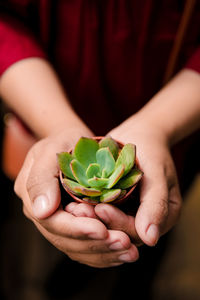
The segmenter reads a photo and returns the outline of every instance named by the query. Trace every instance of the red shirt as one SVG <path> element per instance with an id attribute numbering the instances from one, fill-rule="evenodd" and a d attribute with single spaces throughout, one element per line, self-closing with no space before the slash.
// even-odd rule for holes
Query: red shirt
<path id="1" fill-rule="evenodd" d="M 0 2 L 0 75 L 12 64 L 27 57 L 45 57 L 52 62 L 65 88 L 71 102 L 77 112 L 97 135 L 102 135 L 138 110 L 161 88 L 163 78 L 180 21 L 183 12 L 185 1 L 173 0 L 143 0 L 139 1 L 129 0 L 62 0 L 58 1 L 40 0 L 10 0 Z M 196 5 L 189 23 L 177 63 L 176 71 L 186 66 L 200 72 L 200 50 L 198 46 L 200 35 L 200 1 L 196 0 Z"/>

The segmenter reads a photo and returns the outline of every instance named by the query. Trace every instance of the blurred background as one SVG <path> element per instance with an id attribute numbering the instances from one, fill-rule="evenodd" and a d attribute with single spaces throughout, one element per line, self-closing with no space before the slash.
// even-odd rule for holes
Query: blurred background
<path id="1" fill-rule="evenodd" d="M 117 283 L 124 284 L 121 278 L 116 271 L 116 267 L 105 270 L 98 270 L 80 265 L 72 262 L 65 256 L 48 243 L 36 229 L 32 223 L 23 216 L 21 202 L 15 195 L 13 191 L 13 182 L 6 177 L 1 169 L 0 175 L 1 185 L 1 201 L 0 220 L 1 224 L 0 239 L 0 299 L 25 300 L 52 300 L 68 299 L 72 300 L 81 299 L 112 299 L 113 291 Z M 184 193 L 184 205 L 180 221 L 167 238 L 167 243 L 164 243 L 164 253 L 162 258 L 157 267 L 155 266 L 155 276 L 150 288 L 151 294 L 148 299 L 161 300 L 180 300 L 200 300 L 200 264 L 200 175 L 198 172 Z M 128 283 L 123 288 L 132 290 L 134 296 L 134 279 L 132 283 L 130 277 L 130 282 L 125 280 Z M 184 176 L 186 183 L 190 173 L 191 164 Z M 3 135 L 3 116 L 1 116 L 1 139 Z M 140 285 L 145 287 L 145 274 L 144 281 Z M 121 299 L 120 293 L 114 298 Z M 148 275 L 148 264 L 146 270 L 143 268 Z M 133 299 L 140 299 L 137 296 Z"/>

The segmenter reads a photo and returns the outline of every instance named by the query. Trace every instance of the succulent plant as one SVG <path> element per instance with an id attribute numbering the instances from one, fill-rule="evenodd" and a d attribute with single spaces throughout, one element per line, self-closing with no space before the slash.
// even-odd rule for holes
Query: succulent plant
<path id="1" fill-rule="evenodd" d="M 119 145 L 116 141 L 109 137 L 105 137 L 98 142 L 97 140 L 91 138 L 81 137 L 75 146 L 74 150 L 70 152 L 62 152 L 57 154 L 58 162 L 62 174 L 62 183 L 64 187 L 69 193 L 74 195 L 78 198 L 89 203 L 96 204 L 103 201 L 104 203 L 116 201 L 124 197 L 129 190 L 141 179 L 143 172 L 137 168 L 135 163 L 136 153 L 136 145 L 129 143 L 121 147 Z"/>

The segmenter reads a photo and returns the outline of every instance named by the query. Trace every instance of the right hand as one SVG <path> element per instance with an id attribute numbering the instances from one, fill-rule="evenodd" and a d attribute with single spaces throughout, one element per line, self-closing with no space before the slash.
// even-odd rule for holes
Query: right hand
<path id="1" fill-rule="evenodd" d="M 138 256 L 138 250 L 131 242 L 127 234 L 119 230 L 108 230 L 104 224 L 96 218 L 94 210 L 91 206 L 84 204 L 91 213 L 91 217 L 77 217 L 68 212 L 64 211 L 61 205 L 61 198 L 58 179 L 59 175 L 59 171 L 56 159 L 56 153 L 63 151 L 67 151 L 72 148 L 80 136 L 85 134 L 72 130 L 63 133 L 48 137 L 39 141 L 32 147 L 28 153 L 21 170 L 17 177 L 14 188 L 16 193 L 23 201 L 23 209 L 26 216 L 33 221 L 41 233 L 57 248 L 65 253 L 73 260 L 95 267 L 109 267 L 119 265 L 125 262 L 131 262 L 137 260 Z"/>

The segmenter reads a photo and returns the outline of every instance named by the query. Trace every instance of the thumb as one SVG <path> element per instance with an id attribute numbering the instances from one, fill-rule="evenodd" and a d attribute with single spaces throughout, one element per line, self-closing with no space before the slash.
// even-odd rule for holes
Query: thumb
<path id="1" fill-rule="evenodd" d="M 43 219 L 48 217 L 54 213 L 60 205 L 61 199 L 59 184 L 58 179 L 58 171 L 56 161 L 51 157 L 43 157 L 34 162 L 31 169 L 27 180 L 26 187 L 32 209 L 33 217 L 39 219 Z"/>
<path id="2" fill-rule="evenodd" d="M 135 224 L 137 232 L 143 242 L 150 246 L 154 246 L 157 242 L 160 236 L 168 216 L 168 191 L 167 184 L 164 178 L 155 180 L 154 181 L 146 178 L 143 182 L 141 186 L 141 196 L 140 194 L 141 203 L 137 212 L 135 220 Z"/>
<path id="3" fill-rule="evenodd" d="M 44 184 L 39 184 L 35 186 L 28 189 L 30 200 L 31 198 L 32 204 L 32 211 L 35 218 L 40 219 L 44 219 L 50 216 L 56 211 L 60 204 L 60 194 L 57 179 L 50 179 Z"/>

